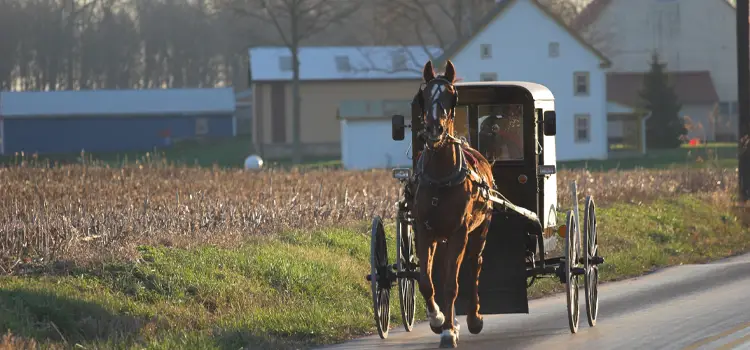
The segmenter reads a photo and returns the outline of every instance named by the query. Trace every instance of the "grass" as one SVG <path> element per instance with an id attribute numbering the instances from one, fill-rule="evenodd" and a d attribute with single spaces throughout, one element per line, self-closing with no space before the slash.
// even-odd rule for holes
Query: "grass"
<path id="1" fill-rule="evenodd" d="M 276 169 L 247 172 L 234 169 L 205 169 L 171 165 L 164 159 L 152 159 L 118 168 L 90 162 L 48 168 L 33 162 L 20 166 L 0 167 L 0 287 L 0 334 L 9 331 L 0 341 L 0 350 L 12 343 L 13 348 L 57 347 L 170 349 L 175 348 L 299 348 L 336 342 L 374 332 L 369 286 L 364 277 L 369 271 L 369 221 L 375 213 L 392 223 L 400 187 L 387 170 L 355 171 L 302 168 L 290 171 Z M 601 248 L 608 264 L 601 267 L 604 281 L 633 277 L 662 266 L 705 261 L 749 250 L 750 235 L 730 212 L 737 176 L 735 169 L 708 167 L 683 169 L 614 171 L 560 170 L 557 175 L 560 208 L 571 207 L 567 185 L 576 179 L 582 195 L 593 194 L 597 200 Z M 534 298 L 560 290 L 560 284 L 544 278 L 529 291 Z M 400 325 L 399 305 L 395 294 L 392 303 L 392 325 Z M 395 245 L 393 224 L 387 227 L 391 256 Z M 419 319 L 425 315 L 420 303 Z"/>
<path id="2" fill-rule="evenodd" d="M 619 156 L 615 153 L 611 153 L 609 158 L 605 160 L 567 161 L 559 162 L 558 167 L 562 169 L 589 169 L 593 171 L 628 170 L 640 168 L 649 169 L 701 168 L 713 167 L 726 168 L 737 168 L 737 143 L 709 143 L 696 146 L 684 145 L 678 149 L 658 150 L 652 150 L 643 155 L 629 155 Z"/>
<path id="3" fill-rule="evenodd" d="M 239 136 L 221 139 L 195 140 L 187 140 L 176 143 L 170 147 L 158 148 L 149 151 L 119 152 L 83 152 L 83 158 L 89 162 L 95 161 L 113 166 L 117 166 L 138 161 L 146 161 L 152 158 L 168 159 L 176 165 L 183 165 L 205 167 L 217 166 L 221 168 L 243 168 L 246 156 L 255 153 L 251 137 L 247 136 Z M 49 163 L 72 164 L 81 163 L 82 153 L 47 154 L 36 156 L 26 153 L 0 156 L 0 165 L 19 165 L 23 160 L 31 161 L 35 159 L 39 162 Z M 329 157 L 307 157 L 302 165 L 310 167 L 336 167 L 340 165 L 340 160 Z M 274 166 L 287 167 L 292 164 L 291 159 L 266 159 L 266 166 Z"/>
<path id="4" fill-rule="evenodd" d="M 737 143 L 708 143 L 697 146 L 684 145 L 677 149 L 649 151 L 646 155 L 627 154 L 620 156 L 614 151 L 607 160 L 562 161 L 557 164 L 560 169 L 589 169 L 597 171 L 620 170 L 629 170 L 638 168 L 653 169 L 718 167 L 723 168 L 737 168 Z M 245 157 L 254 152 L 251 138 L 247 136 L 239 136 L 226 139 L 199 141 L 193 140 L 183 141 L 168 148 L 153 150 L 149 152 L 102 153 L 86 153 L 85 158 L 90 161 L 95 160 L 114 166 L 119 166 L 126 161 L 132 162 L 137 160 L 146 161 L 153 157 L 168 159 L 176 164 L 196 165 L 204 167 L 218 166 L 222 168 L 243 168 Z M 341 168 L 341 160 L 336 157 L 307 157 L 301 166 L 308 168 Z M 81 153 L 76 154 L 53 154 L 40 156 L 38 160 L 65 163 L 80 163 Z M 0 155 L 0 164 L 15 165 L 33 156 Z M 266 159 L 266 166 L 289 168 L 292 164 L 291 159 Z"/>
<path id="5" fill-rule="evenodd" d="M 109 262 L 86 267 L 29 269 L 18 275 L 0 278 L 0 329 L 11 331 L 16 340 L 68 347 L 79 343 L 87 348 L 133 347 L 155 349 L 182 348 L 220 349 L 255 348 L 299 348 L 342 341 L 374 332 L 369 286 L 364 277 L 369 271 L 369 231 L 365 223 L 342 228 L 310 230 L 291 230 L 264 237 L 256 237 L 235 248 L 202 246 L 185 249 L 160 245 L 139 246 L 136 260 Z M 698 263 L 747 251 L 750 246 L 750 235 L 720 200 L 709 195 L 692 194 L 654 201 L 648 204 L 613 204 L 598 211 L 601 252 L 608 262 L 600 268 L 603 282 L 640 275 L 660 267 L 683 263 Z M 537 297 L 562 290 L 558 282 L 544 278 L 531 288 L 530 295 Z M 392 325 L 400 325 L 399 305 L 394 293 L 391 307 Z M 389 250 L 393 250 L 394 228 L 388 225 Z M 421 296 L 417 317 L 424 318 Z"/>

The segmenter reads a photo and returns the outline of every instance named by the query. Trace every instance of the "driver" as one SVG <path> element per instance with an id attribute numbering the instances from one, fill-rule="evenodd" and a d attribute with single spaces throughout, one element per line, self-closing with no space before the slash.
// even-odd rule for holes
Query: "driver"
<path id="1" fill-rule="evenodd" d="M 522 159 L 523 156 L 522 151 L 517 139 L 513 136 L 509 126 L 509 119 L 499 114 L 494 113 L 480 118 L 479 137 L 479 143 L 485 156 L 489 160 L 505 160 Z"/>

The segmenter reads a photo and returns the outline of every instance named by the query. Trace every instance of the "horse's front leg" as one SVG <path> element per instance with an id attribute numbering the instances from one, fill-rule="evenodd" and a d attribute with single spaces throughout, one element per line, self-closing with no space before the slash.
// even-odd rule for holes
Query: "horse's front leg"
<path id="1" fill-rule="evenodd" d="M 434 286 L 432 280 L 432 274 L 433 260 L 437 244 L 433 237 L 424 232 L 424 228 L 419 228 L 420 232 L 415 232 L 416 236 L 416 251 L 419 262 L 420 275 L 419 282 L 419 289 L 426 303 L 427 313 L 430 325 L 435 328 L 440 328 L 443 324 L 445 319 L 443 314 L 436 303 L 434 297 Z"/>
<path id="2" fill-rule="evenodd" d="M 470 274 L 469 278 L 472 282 L 471 298 L 468 312 L 467 313 L 467 325 L 469 330 L 472 334 L 476 334 L 480 333 L 483 327 L 483 319 L 480 313 L 480 303 L 478 291 L 479 278 L 482 266 L 482 254 L 485 244 L 491 218 L 488 216 L 480 226 L 470 233 L 466 253 L 466 263 Z"/>
<path id="3" fill-rule="evenodd" d="M 446 312 L 445 313 L 445 322 L 443 325 L 443 331 L 441 335 L 440 348 L 450 347 L 457 347 L 458 335 L 458 329 L 454 323 L 455 317 L 455 302 L 458 295 L 459 287 L 458 277 L 465 250 L 467 245 L 468 235 L 468 227 L 461 227 L 453 236 L 449 238 L 446 245 L 445 264 L 445 288 L 444 292 Z"/>

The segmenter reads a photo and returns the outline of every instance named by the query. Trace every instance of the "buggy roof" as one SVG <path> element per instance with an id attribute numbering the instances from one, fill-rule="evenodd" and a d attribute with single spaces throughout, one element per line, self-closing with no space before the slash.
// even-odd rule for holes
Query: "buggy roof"
<path id="1" fill-rule="evenodd" d="M 545 86 L 537 83 L 521 81 L 482 81 L 480 82 L 461 82 L 453 84 L 458 88 L 465 87 L 518 87 L 526 89 L 532 96 L 536 100 L 554 100 L 554 97 L 551 91 Z"/>

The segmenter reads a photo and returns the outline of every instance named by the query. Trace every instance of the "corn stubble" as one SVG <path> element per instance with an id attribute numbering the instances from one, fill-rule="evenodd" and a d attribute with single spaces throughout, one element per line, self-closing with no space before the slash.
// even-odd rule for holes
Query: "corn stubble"
<path id="1" fill-rule="evenodd" d="M 81 164 L 53 167 L 11 166 L 0 170 L 0 273 L 11 273 L 23 265 L 65 261 L 77 264 L 93 263 L 109 259 L 132 259 L 139 244 L 160 244 L 187 247 L 204 244 L 232 247 L 252 236 L 272 235 L 284 230 L 305 230 L 335 225 L 347 225 L 369 219 L 376 214 L 392 219 L 401 188 L 388 170 L 368 171 L 318 170 L 296 171 L 266 170 L 258 172 L 167 166 L 163 164 L 137 164 L 120 168 Z M 563 170 L 558 173 L 558 197 L 561 208 L 570 208 L 569 182 L 578 180 L 581 201 L 586 194 L 594 194 L 600 207 L 616 202 L 644 203 L 650 200 L 688 193 L 698 193 L 718 202 L 728 203 L 737 183 L 737 169 L 648 170 L 597 172 Z"/>

